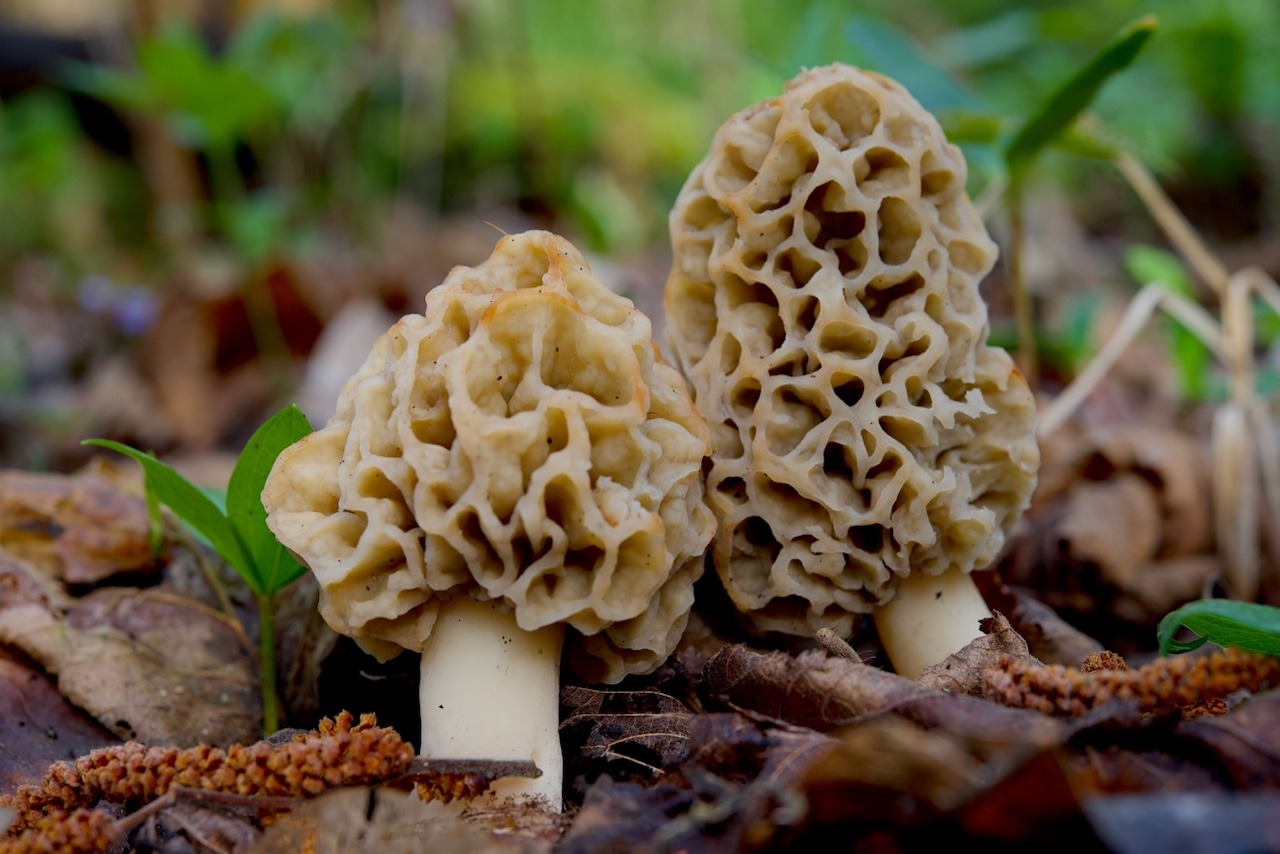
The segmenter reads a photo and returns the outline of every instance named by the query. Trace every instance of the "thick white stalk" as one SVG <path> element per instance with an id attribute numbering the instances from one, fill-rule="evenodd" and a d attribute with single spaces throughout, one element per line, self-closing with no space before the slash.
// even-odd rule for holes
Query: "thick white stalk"
<path id="1" fill-rule="evenodd" d="M 423 653 L 420 698 L 422 717 L 421 755 L 427 758 L 532 760 L 543 773 L 539 778 L 505 778 L 496 782 L 489 792 L 494 800 L 535 797 L 558 813 L 562 805 L 563 758 L 559 738 L 559 672 L 564 633 L 562 625 L 530 632 L 520 629 L 512 613 L 491 602 L 478 602 L 464 596 L 445 605 L 434 626 Z"/>
<path id="2" fill-rule="evenodd" d="M 915 572 L 900 583 L 894 599 L 873 614 L 880 639 L 896 672 L 914 680 L 927 667 L 941 662 L 981 635 L 979 621 L 992 615 L 968 573 L 951 568 L 937 577 Z"/>

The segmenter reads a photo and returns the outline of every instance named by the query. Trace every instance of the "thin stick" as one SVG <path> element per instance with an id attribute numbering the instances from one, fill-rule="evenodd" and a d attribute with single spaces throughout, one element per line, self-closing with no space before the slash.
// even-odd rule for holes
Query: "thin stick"
<path id="1" fill-rule="evenodd" d="M 263 723 L 264 735 L 270 735 L 279 729 L 279 701 L 276 684 L 277 679 L 276 670 L 274 619 L 274 598 L 272 593 L 257 594 L 259 609 L 259 648 L 261 689 L 263 705 Z"/>
<path id="2" fill-rule="evenodd" d="M 1225 343 L 1211 316 L 1198 305 L 1168 290 L 1161 283 L 1152 283 L 1143 287 L 1131 301 L 1113 335 L 1080 375 L 1042 411 L 1036 434 L 1042 439 L 1056 432 L 1077 409 L 1113 367 L 1125 350 L 1139 334 L 1157 308 L 1162 307 L 1222 359 L 1227 355 Z"/>
<path id="3" fill-rule="evenodd" d="M 1008 261 L 1018 342 L 1016 361 L 1033 393 L 1038 389 L 1038 355 L 1036 347 L 1034 324 L 1034 307 L 1025 277 L 1023 260 L 1025 236 L 1023 203 L 1021 187 L 1015 183 L 1009 188 L 1008 203 L 1010 226 Z"/>
<path id="4" fill-rule="evenodd" d="M 860 664 L 864 663 L 859 654 L 842 638 L 833 630 L 829 628 L 818 629 L 815 635 L 815 641 L 833 656 L 856 662 Z"/>
<path id="5" fill-rule="evenodd" d="M 1121 151 L 1114 159 L 1115 165 L 1126 179 L 1175 247 L 1197 274 L 1221 298 L 1226 294 L 1229 272 L 1225 266 L 1208 248 L 1141 162 L 1127 152 Z"/>

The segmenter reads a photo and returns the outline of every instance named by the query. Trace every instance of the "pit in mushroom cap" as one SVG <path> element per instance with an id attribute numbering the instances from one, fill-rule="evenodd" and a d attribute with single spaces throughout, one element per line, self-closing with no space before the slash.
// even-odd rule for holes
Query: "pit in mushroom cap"
<path id="1" fill-rule="evenodd" d="M 452 595 L 505 601 L 525 632 L 562 620 L 573 629 L 565 653 L 570 664 L 590 681 L 615 682 L 630 673 L 650 671 L 665 659 L 683 631 L 714 520 L 702 499 L 701 464 L 708 449 L 707 427 L 694 410 L 680 376 L 655 354 L 648 319 L 600 283 L 570 243 L 544 231 L 504 237 L 489 260 L 474 268 L 460 267 L 428 295 L 425 315 L 406 316 L 378 342 L 364 365 L 343 389 L 336 416 L 323 428 L 279 457 L 263 495 L 270 527 L 315 573 L 321 585 L 320 611 L 329 624 L 380 658 L 423 648 L 442 605 Z"/>
<path id="2" fill-rule="evenodd" d="M 668 340 L 713 434 L 713 461 L 706 488 L 720 525 L 713 548 L 717 572 L 735 604 L 758 629 L 810 635 L 823 626 L 850 632 L 853 616 L 887 602 L 907 573 L 979 569 L 995 558 L 1009 529 L 1029 501 L 1038 465 L 1032 396 L 1005 352 L 986 345 L 987 315 L 977 285 L 995 263 L 996 251 L 964 191 L 966 165 L 932 118 L 900 85 L 881 76 L 838 64 L 801 73 L 781 96 L 735 115 L 718 131 L 710 153 L 685 183 L 669 221 L 675 259 L 665 295 Z"/>

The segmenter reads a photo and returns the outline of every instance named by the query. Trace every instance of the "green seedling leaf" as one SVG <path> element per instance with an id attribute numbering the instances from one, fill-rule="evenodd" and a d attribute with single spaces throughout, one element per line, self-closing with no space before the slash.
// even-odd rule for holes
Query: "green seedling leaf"
<path id="1" fill-rule="evenodd" d="M 1103 86 L 1111 77 L 1131 64 L 1156 29 L 1156 17 L 1148 15 L 1128 25 L 1106 46 L 1044 102 L 1014 134 L 1005 151 L 1005 159 L 1012 184 L 1019 182 L 1037 156 L 1075 122 L 1079 115 L 1089 107 Z"/>
<path id="2" fill-rule="evenodd" d="M 905 87 L 927 109 L 935 113 L 947 109 L 978 111 L 983 108 L 982 101 L 946 70 L 934 62 L 915 46 L 909 37 L 899 28 L 881 19 L 868 15 L 860 15 L 846 27 L 845 34 L 849 45 L 862 55 L 869 67 L 889 73 Z"/>
<path id="3" fill-rule="evenodd" d="M 153 455 L 110 440 L 89 439 L 82 444 L 115 451 L 136 460 L 143 467 L 148 492 L 154 494 L 156 500 L 165 504 L 183 521 L 199 532 L 228 563 L 253 586 L 250 555 L 230 521 L 204 493 L 169 466 L 161 462 Z"/>
<path id="4" fill-rule="evenodd" d="M 1171 318 L 1166 322 L 1171 351 L 1171 356 L 1180 390 L 1185 399 L 1202 400 L 1208 396 L 1213 354 L 1194 334 Z M 1127 250 L 1124 260 L 1125 268 L 1136 281 L 1143 285 L 1157 283 L 1174 293 L 1192 300 L 1196 298 L 1194 285 L 1182 262 L 1173 255 L 1153 247 L 1139 245 Z"/>
<path id="5" fill-rule="evenodd" d="M 148 542 L 153 557 L 160 557 L 163 547 L 163 522 L 161 514 L 161 507 L 159 499 L 153 489 L 147 488 L 145 492 L 145 502 L 148 515 Z"/>
<path id="6" fill-rule="evenodd" d="M 226 490 L 214 487 L 204 486 L 196 486 L 200 491 L 213 502 L 224 515 L 226 514 Z M 201 533 L 183 520 L 179 519 L 185 529 L 199 542 L 213 549 L 213 544 Z M 148 497 L 152 493 L 148 491 Z"/>
<path id="7" fill-rule="evenodd" d="M 1157 632 L 1160 653 L 1192 651 L 1207 642 L 1280 657 L 1280 608 L 1252 603 L 1224 600 L 1199 600 L 1185 605 L 1163 618 L 1158 625 Z M 1199 635 L 1195 640 L 1187 642 L 1175 640 L 1175 634 L 1184 627 Z"/>
<path id="8" fill-rule="evenodd" d="M 282 410 L 261 426 L 253 435 L 240 455 L 229 482 L 226 497 L 227 517 L 252 558 L 254 577 L 250 582 L 256 592 L 271 594 L 288 585 L 305 571 L 279 543 L 266 524 L 267 513 L 261 502 L 261 494 L 271 468 L 281 451 L 312 432 L 310 425 L 297 406 L 292 405 Z"/>
<path id="9" fill-rule="evenodd" d="M 948 141 L 957 144 L 967 143 L 989 145 L 996 142 L 1001 132 L 1003 121 L 999 117 L 985 113 L 962 110 L 942 110 L 936 115 Z"/>

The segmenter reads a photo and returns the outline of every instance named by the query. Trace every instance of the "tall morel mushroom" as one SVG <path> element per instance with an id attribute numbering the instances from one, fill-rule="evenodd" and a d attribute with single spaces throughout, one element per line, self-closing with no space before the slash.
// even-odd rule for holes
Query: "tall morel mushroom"
<path id="1" fill-rule="evenodd" d="M 875 610 L 880 635 L 897 670 L 912 676 L 977 636 L 986 607 L 967 573 L 992 562 L 1032 492 L 1038 463 L 1032 395 L 1005 352 L 987 345 L 987 314 L 977 286 L 995 263 L 996 250 L 964 191 L 966 168 L 960 151 L 946 142 L 937 122 L 896 82 L 840 64 L 802 72 L 781 96 L 736 114 L 718 130 L 710 154 L 695 168 L 678 198 L 670 223 L 674 260 L 665 296 L 669 342 L 713 434 L 713 460 L 706 491 L 720 524 L 714 547 L 715 568 L 734 603 L 757 629 L 809 635 L 826 626 L 848 634 L 856 614 Z"/>
<path id="2" fill-rule="evenodd" d="M 343 389 L 337 413 L 327 426 L 281 454 L 262 493 L 271 530 L 312 569 L 321 585 L 320 611 L 331 626 L 383 660 L 405 650 L 422 653 L 422 755 L 464 758 L 532 759 L 544 774 L 537 781 L 503 780 L 498 795 L 537 795 L 558 810 L 561 798 L 558 692 L 562 644 L 569 664 L 587 681 L 609 682 L 655 669 L 671 652 L 684 628 L 715 519 L 704 502 L 700 467 L 709 450 L 709 434 L 676 370 L 656 357 L 649 320 L 595 279 L 581 255 L 566 241 L 544 231 L 504 237 L 486 263 L 456 270 L 428 294 L 425 315 L 408 315 L 379 340 L 365 364 Z"/>

